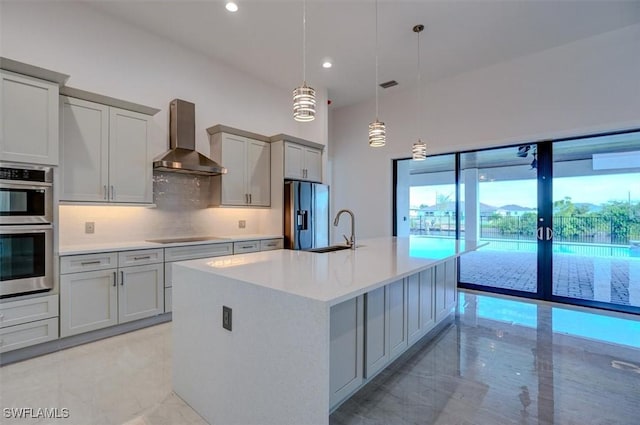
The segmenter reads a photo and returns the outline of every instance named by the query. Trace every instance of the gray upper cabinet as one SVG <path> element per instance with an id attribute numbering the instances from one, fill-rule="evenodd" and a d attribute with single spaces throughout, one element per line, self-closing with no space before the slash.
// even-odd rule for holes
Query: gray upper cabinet
<path id="1" fill-rule="evenodd" d="M 271 203 L 271 170 L 270 143 L 239 135 L 219 132 L 211 134 L 211 146 L 212 158 L 226 167 L 228 172 L 223 175 L 214 177 L 212 205 L 221 206 L 245 206 L 268 207 Z"/>
<path id="2" fill-rule="evenodd" d="M 285 140 L 284 147 L 284 177 L 289 179 L 306 180 L 318 182 L 322 182 L 322 151 L 319 149 L 290 142 Z"/>
<path id="3" fill-rule="evenodd" d="M 151 116 L 97 103 L 60 95 L 61 185 L 60 200 L 67 201 L 112 203 L 152 203 L 152 169 L 148 154 L 149 137 Z"/>
<path id="4" fill-rule="evenodd" d="M 2 160 L 51 165 L 58 165 L 58 120 L 59 116 L 58 103 L 58 97 L 59 89 L 58 84 L 2 70 L 0 74 L 0 117 L 0 156 Z"/>

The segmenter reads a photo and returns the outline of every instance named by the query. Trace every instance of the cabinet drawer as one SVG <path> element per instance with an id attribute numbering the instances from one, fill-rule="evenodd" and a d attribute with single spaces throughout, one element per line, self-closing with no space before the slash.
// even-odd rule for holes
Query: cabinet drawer
<path id="1" fill-rule="evenodd" d="M 66 256 L 60 257 L 60 273 L 63 274 L 101 270 L 118 267 L 118 256 L 117 252 L 111 252 L 107 253 L 101 253 Z"/>
<path id="2" fill-rule="evenodd" d="M 161 263 L 164 261 L 164 252 L 162 248 L 157 249 L 152 249 L 118 252 L 118 266 L 121 267 L 150 264 Z"/>
<path id="3" fill-rule="evenodd" d="M 16 301 L 8 302 L 0 304 L 0 328 L 46 319 L 58 316 L 58 295 L 50 295 L 48 296 L 40 297 Z"/>
<path id="4" fill-rule="evenodd" d="M 58 318 L 51 318 L 49 319 L 21 324 L 0 329 L 0 353 L 6 352 L 17 349 L 57 339 L 58 337 Z"/>
<path id="5" fill-rule="evenodd" d="M 282 249 L 283 247 L 283 239 L 270 239 L 268 240 L 261 240 L 260 243 L 260 249 L 261 251 L 272 250 Z"/>
<path id="6" fill-rule="evenodd" d="M 192 245 L 179 247 L 165 248 L 165 261 L 169 262 L 203 258 L 233 254 L 233 243 L 218 243 L 216 244 Z"/>
<path id="7" fill-rule="evenodd" d="M 242 242 L 233 242 L 233 253 L 236 254 L 255 252 L 260 251 L 260 241 L 246 241 Z"/>

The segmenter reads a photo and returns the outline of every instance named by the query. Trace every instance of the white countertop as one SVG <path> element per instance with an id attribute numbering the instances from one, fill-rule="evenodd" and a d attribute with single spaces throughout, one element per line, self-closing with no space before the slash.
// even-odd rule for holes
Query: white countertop
<path id="1" fill-rule="evenodd" d="M 315 253 L 302 251 L 282 250 L 260 252 L 223 257 L 185 261 L 174 264 L 208 273 L 328 303 L 334 305 L 386 284 L 423 270 L 468 251 L 476 250 L 478 245 L 473 242 L 458 241 L 454 239 L 414 238 L 379 238 L 360 241 L 361 246 L 355 250 L 345 250 L 326 253 Z"/>
<path id="2" fill-rule="evenodd" d="M 284 237 L 281 235 L 264 235 L 250 234 L 252 235 L 232 236 L 225 235 L 219 236 L 214 236 L 218 239 L 188 242 L 162 243 L 142 241 L 119 242 L 82 244 L 74 245 L 65 245 L 59 247 L 59 255 L 74 255 L 95 253 L 144 249 L 163 248 L 197 245 L 236 242 L 254 240 L 276 239 Z"/>

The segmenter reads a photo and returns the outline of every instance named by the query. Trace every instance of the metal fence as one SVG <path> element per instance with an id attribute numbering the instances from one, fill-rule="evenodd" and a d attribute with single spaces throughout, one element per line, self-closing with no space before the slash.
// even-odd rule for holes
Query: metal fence
<path id="1" fill-rule="evenodd" d="M 559 242 L 566 242 L 600 244 L 629 245 L 631 241 L 640 241 L 640 219 L 599 216 L 591 215 L 589 216 L 553 216 L 554 241 Z M 480 237 L 502 239 L 530 241 L 536 240 L 537 217 L 534 213 L 521 216 L 480 216 Z M 433 217 L 425 216 L 412 216 L 410 220 L 410 235 L 455 236 L 456 222 L 455 217 L 447 216 Z M 460 231 L 465 231 L 463 226 Z"/>
<path id="2" fill-rule="evenodd" d="M 631 218 L 625 219 L 601 216 L 553 216 L 554 240 L 558 242 L 567 242 L 622 245 L 627 245 L 634 240 L 640 240 L 640 222 Z M 527 215 L 523 216 L 480 216 L 480 238 L 505 238 L 519 240 L 536 240 L 536 215 Z"/>

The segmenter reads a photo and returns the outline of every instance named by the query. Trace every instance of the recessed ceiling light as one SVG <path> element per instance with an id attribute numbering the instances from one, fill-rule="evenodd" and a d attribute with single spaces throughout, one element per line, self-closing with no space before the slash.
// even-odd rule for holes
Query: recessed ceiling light
<path id="1" fill-rule="evenodd" d="M 326 69 L 331 68 L 333 64 L 332 63 L 332 59 L 328 57 L 325 57 L 322 61 L 322 67 Z"/>
<path id="2" fill-rule="evenodd" d="M 225 7 L 228 11 L 232 12 L 236 12 L 238 9 L 238 4 L 233 1 L 227 1 L 225 5 Z"/>

